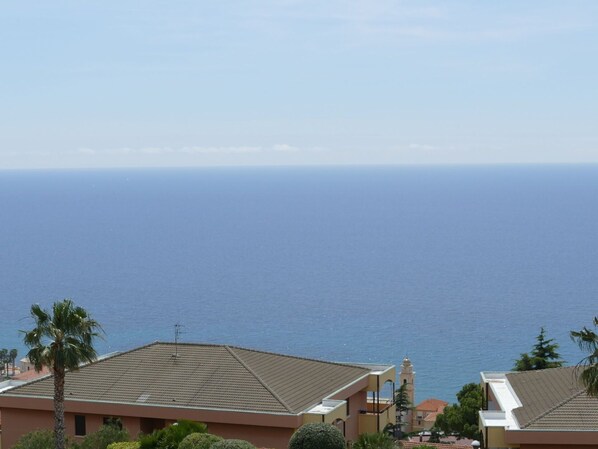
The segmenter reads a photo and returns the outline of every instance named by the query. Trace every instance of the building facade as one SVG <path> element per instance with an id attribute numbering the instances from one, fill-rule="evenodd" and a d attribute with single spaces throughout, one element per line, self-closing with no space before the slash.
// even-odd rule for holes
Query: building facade
<path id="1" fill-rule="evenodd" d="M 598 449 L 598 398 L 588 396 L 579 381 L 576 366 L 541 370 L 520 372 L 481 372 L 482 385 L 485 397 L 485 410 L 480 412 L 480 427 L 484 436 L 484 447 L 500 449 L 507 448 L 534 449 Z"/>
<path id="2" fill-rule="evenodd" d="M 227 438 L 245 439 L 260 447 L 285 449 L 293 432 L 307 422 L 325 422 L 338 426 L 348 442 L 355 440 L 359 434 L 380 431 L 388 424 L 394 424 L 396 412 L 391 399 L 382 397 L 381 391 L 394 389 L 395 369 L 392 365 L 350 364 L 328 362 L 223 345 L 156 343 L 103 359 L 67 374 L 65 392 L 65 414 L 67 434 L 77 439 L 95 431 L 108 420 L 118 418 L 133 438 L 142 433 L 146 434 L 182 418 L 207 423 L 209 432 Z M 0 411 L 2 418 L 2 449 L 8 449 L 24 434 L 37 429 L 53 427 L 53 378 L 47 376 L 38 380 L 3 392 L 0 396 Z"/>

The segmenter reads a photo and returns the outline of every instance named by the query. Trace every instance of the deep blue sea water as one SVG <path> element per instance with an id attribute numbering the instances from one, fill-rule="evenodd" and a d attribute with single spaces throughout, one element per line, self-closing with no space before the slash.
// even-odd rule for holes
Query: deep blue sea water
<path id="1" fill-rule="evenodd" d="M 85 307 L 105 326 L 106 339 L 98 345 L 101 352 L 128 349 L 157 340 L 173 341 L 175 322 L 183 325 L 182 341 L 224 343 L 330 360 L 399 363 L 407 354 L 415 365 L 417 401 L 433 396 L 452 401 L 461 384 L 479 379 L 479 370 L 508 370 L 519 353 L 530 349 L 541 326 L 561 344 L 561 353 L 568 362 L 576 363 L 583 355 L 568 338 L 568 332 L 589 324 L 598 311 L 598 166 L 481 166 L 469 167 L 337 168 L 249 168 L 77 171 L 0 171 L 0 347 L 24 349 L 18 330 L 32 327 L 27 312 L 34 301 L 47 306 L 54 300 L 69 296 Z"/>

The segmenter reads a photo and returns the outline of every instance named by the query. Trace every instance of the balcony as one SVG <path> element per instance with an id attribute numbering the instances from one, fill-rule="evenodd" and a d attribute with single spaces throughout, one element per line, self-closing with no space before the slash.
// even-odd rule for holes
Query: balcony
<path id="1" fill-rule="evenodd" d="M 390 399 L 385 399 L 373 400 L 369 397 L 366 405 L 366 409 L 360 411 L 359 420 L 359 433 L 373 433 L 380 432 L 389 424 L 396 424 L 396 407 Z"/>

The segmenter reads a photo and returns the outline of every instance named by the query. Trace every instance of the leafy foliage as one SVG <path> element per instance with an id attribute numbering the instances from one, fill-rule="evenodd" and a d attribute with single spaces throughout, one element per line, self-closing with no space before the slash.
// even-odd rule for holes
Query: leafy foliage
<path id="1" fill-rule="evenodd" d="M 16 349 L 11 349 L 10 351 L 4 348 L 0 349 L 0 372 L 4 372 L 5 376 L 9 376 L 9 365 L 12 364 L 13 375 L 14 374 L 15 364 L 16 358 L 18 353 Z"/>
<path id="2" fill-rule="evenodd" d="M 403 426 L 407 424 L 407 423 L 403 421 L 404 416 L 408 410 L 412 408 L 412 405 L 409 399 L 409 393 L 407 389 L 407 384 L 403 383 L 400 387 L 395 390 L 394 403 L 396 407 L 398 421 L 395 427 L 394 425 L 391 433 L 395 434 L 395 429 L 397 430 L 396 435 L 400 438 L 403 432 Z"/>
<path id="3" fill-rule="evenodd" d="M 256 447 L 248 441 L 236 439 L 225 439 L 227 440 L 222 440 L 215 443 L 209 449 L 256 449 Z"/>
<path id="4" fill-rule="evenodd" d="M 329 424 L 321 423 L 310 423 L 302 426 L 293 434 L 289 442 L 288 449 L 345 449 L 345 441 L 343 436 L 339 429 Z"/>
<path id="5" fill-rule="evenodd" d="M 219 441 L 223 440 L 223 438 L 218 436 L 207 433 L 191 433 L 184 438 L 179 445 L 178 449 L 210 449 L 213 444 Z"/>
<path id="6" fill-rule="evenodd" d="M 54 437 L 53 432 L 49 430 L 37 430 L 26 434 L 21 437 L 13 447 L 13 449 L 47 449 L 53 447 Z"/>
<path id="7" fill-rule="evenodd" d="M 542 326 L 540 333 L 536 338 L 537 342 L 533 347 L 531 353 L 521 353 L 520 358 L 515 361 L 514 371 L 525 371 L 561 367 L 564 362 L 557 351 L 559 346 L 557 343 L 553 343 L 555 339 L 545 339 L 545 329 Z"/>
<path id="8" fill-rule="evenodd" d="M 366 433 L 360 435 L 353 445 L 353 449 L 394 449 L 394 439 L 387 434 L 383 433 L 372 433 L 370 434 Z"/>
<path id="9" fill-rule="evenodd" d="M 479 439 L 481 438 L 481 433 L 478 428 L 478 411 L 482 408 L 483 402 L 483 393 L 481 387 L 475 383 L 468 383 L 457 394 L 458 404 L 453 404 L 446 407 L 443 412 L 437 416 L 434 427 L 441 429 L 446 434 L 456 434 L 460 437 Z"/>
<path id="10" fill-rule="evenodd" d="M 129 438 L 128 432 L 119 428 L 115 425 L 103 425 L 97 432 L 87 435 L 81 443 L 77 447 L 77 449 L 106 449 L 110 444 L 118 442 L 128 442 Z"/>
<path id="11" fill-rule="evenodd" d="M 108 445 L 107 449 L 138 449 L 140 448 L 140 444 L 137 440 L 132 442 L 118 442 Z"/>
<path id="12" fill-rule="evenodd" d="M 65 449 L 64 398 L 64 386 L 66 370 L 77 370 L 82 362 L 92 362 L 97 356 L 93 343 L 95 338 L 100 335 L 101 327 L 97 321 L 93 320 L 85 309 L 77 306 L 69 298 L 53 303 L 51 312 L 43 309 L 37 303 L 31 307 L 31 314 L 36 326 L 31 330 L 24 333 L 24 342 L 30 349 L 27 356 L 38 372 L 45 366 L 51 367 L 54 377 L 54 412 L 55 422 L 54 426 L 55 444 L 55 449 Z"/>
<path id="13" fill-rule="evenodd" d="M 579 346 L 582 351 L 589 354 L 578 363 L 579 375 L 580 380 L 585 387 L 588 395 L 598 397 L 598 334 L 594 331 L 584 326 L 580 331 L 571 331 L 570 336 Z M 594 327 L 598 329 L 598 317 L 594 317 L 593 322 Z"/>
<path id="14" fill-rule="evenodd" d="M 177 449 L 184 438 L 193 433 L 207 433 L 207 426 L 202 423 L 185 420 L 180 420 L 175 423 L 163 429 L 157 430 L 151 434 L 140 437 L 140 449 Z"/>

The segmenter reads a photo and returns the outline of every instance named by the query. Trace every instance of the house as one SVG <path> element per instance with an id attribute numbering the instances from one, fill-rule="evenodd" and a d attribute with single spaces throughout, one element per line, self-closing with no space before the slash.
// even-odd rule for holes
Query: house
<path id="1" fill-rule="evenodd" d="M 350 364 L 328 362 L 225 345 L 155 343 L 129 351 L 117 354 L 84 366 L 80 370 L 67 373 L 65 392 L 65 418 L 67 434 L 78 439 L 96 430 L 107 420 L 118 418 L 134 438 L 141 432 L 147 433 L 183 418 L 207 423 L 209 432 L 225 437 L 245 439 L 258 446 L 285 449 L 293 432 L 303 424 L 311 422 L 326 422 L 338 426 L 348 441 L 355 440 L 360 433 L 380 431 L 389 423 L 395 424 L 395 408 L 391 400 L 381 398 L 380 391 L 394 391 L 395 367 L 391 365 Z M 51 428 L 53 424 L 53 377 L 47 376 L 0 394 L 0 411 L 2 415 L 2 447 L 9 448 L 24 434 L 38 428 Z"/>
<path id="2" fill-rule="evenodd" d="M 444 408 L 448 405 L 448 403 L 439 399 L 429 398 L 420 403 L 415 407 L 412 427 L 413 431 L 430 431 L 434 425 L 437 415 L 443 412 Z"/>
<path id="3" fill-rule="evenodd" d="M 575 366 L 542 370 L 519 372 L 482 372 L 481 375 L 486 405 L 484 410 L 480 412 L 480 426 L 484 435 L 485 448 L 553 449 L 564 448 L 585 449 L 598 449 L 598 398 L 588 396 L 578 380 L 578 371 Z"/>
<path id="4" fill-rule="evenodd" d="M 473 446 L 471 444 L 439 443 L 434 443 L 426 442 L 424 443 L 416 441 L 401 441 L 398 446 L 404 449 L 416 449 L 423 445 L 433 449 L 473 449 Z"/>

